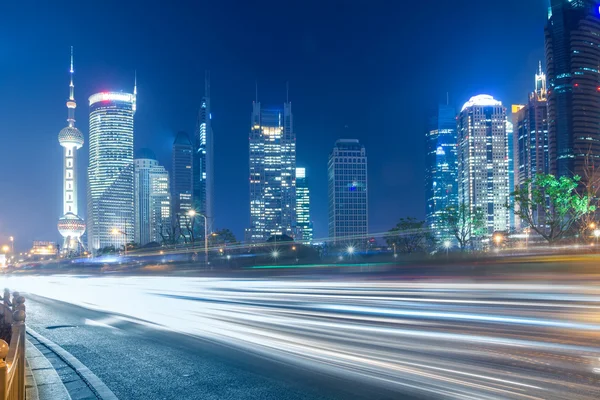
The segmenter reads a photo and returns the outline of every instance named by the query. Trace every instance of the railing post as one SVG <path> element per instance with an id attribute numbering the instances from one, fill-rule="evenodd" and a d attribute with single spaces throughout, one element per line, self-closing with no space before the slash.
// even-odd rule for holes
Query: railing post
<path id="1" fill-rule="evenodd" d="M 17 384 L 16 389 L 17 396 L 16 400 L 25 400 L 25 330 L 25 319 L 26 317 L 24 304 L 25 300 L 23 296 L 18 296 L 15 302 L 17 310 L 13 314 L 13 318 L 12 335 L 17 335 L 19 339 L 18 341 L 17 358 L 17 368 L 12 384 L 13 385 Z"/>
<path id="2" fill-rule="evenodd" d="M 7 380 L 8 366 L 5 360 L 8 354 L 9 350 L 9 345 L 4 340 L 0 339 L 0 400 L 6 400 L 7 396 Z"/>
<path id="3" fill-rule="evenodd" d="M 13 312 L 16 311 L 16 301 L 19 296 L 20 296 L 19 292 L 13 292 L 13 297 L 12 304 L 11 302 Z"/>

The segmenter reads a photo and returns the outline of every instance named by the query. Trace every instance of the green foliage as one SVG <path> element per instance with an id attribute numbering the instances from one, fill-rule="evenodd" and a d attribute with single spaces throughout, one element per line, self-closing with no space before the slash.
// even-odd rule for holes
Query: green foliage
<path id="1" fill-rule="evenodd" d="M 394 228 L 388 231 L 385 239 L 389 247 L 395 247 L 396 251 L 407 254 L 422 252 L 428 251 L 426 250 L 434 244 L 434 238 L 430 231 L 426 228 L 425 221 L 420 221 L 411 217 L 406 218 L 401 218 Z"/>
<path id="2" fill-rule="evenodd" d="M 472 210 L 466 203 L 462 202 L 457 206 L 449 206 L 442 214 L 440 220 L 446 229 L 454 236 L 458 243 L 460 248 L 464 251 L 470 243 L 473 247 L 473 241 L 477 238 L 482 237 L 486 232 L 485 216 L 483 210 L 478 207 Z"/>
<path id="3" fill-rule="evenodd" d="M 551 244 L 563 238 L 572 226 L 584 216 L 595 211 L 596 207 L 592 205 L 587 195 L 578 194 L 576 190 L 580 180 L 580 176 L 558 178 L 549 174 L 539 174 L 533 179 L 527 180 L 521 188 L 513 192 L 514 204 L 509 205 L 520 219 Z"/>
<path id="4" fill-rule="evenodd" d="M 209 235 L 209 247 L 218 246 L 232 244 L 238 244 L 236 237 L 230 229 L 221 229 L 215 231 Z"/>

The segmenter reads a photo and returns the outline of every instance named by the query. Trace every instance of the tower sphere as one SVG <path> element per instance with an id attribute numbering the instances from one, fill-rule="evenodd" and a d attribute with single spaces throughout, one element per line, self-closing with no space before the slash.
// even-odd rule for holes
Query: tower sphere
<path id="1" fill-rule="evenodd" d="M 82 147 L 84 143 L 84 138 L 82 133 L 75 127 L 68 126 L 64 128 L 59 132 L 58 139 L 61 146 L 66 147 L 73 146 L 78 149 Z"/>

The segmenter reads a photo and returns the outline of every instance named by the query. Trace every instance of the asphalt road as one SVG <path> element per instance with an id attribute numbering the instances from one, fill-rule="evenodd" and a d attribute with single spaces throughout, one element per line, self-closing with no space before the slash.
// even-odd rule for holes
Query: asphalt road
<path id="1" fill-rule="evenodd" d="M 461 282 L 459 278 L 404 282 L 373 279 L 360 281 L 335 278 L 323 280 L 139 277 L 24 276 L 7 278 L 9 288 L 37 295 L 28 299 L 28 325 L 65 348 L 95 372 L 121 399 L 406 399 L 415 397 L 469 399 L 597 399 L 600 394 L 600 287 L 584 282 Z"/>

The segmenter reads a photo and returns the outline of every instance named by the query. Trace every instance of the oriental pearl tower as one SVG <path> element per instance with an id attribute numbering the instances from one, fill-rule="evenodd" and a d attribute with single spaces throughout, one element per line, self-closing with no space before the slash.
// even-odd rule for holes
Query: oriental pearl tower
<path id="1" fill-rule="evenodd" d="M 68 109 L 68 126 L 64 128 L 59 132 L 58 139 L 60 144 L 64 149 L 63 176 L 63 215 L 59 218 L 58 225 L 58 230 L 64 238 L 63 251 L 66 253 L 74 253 L 78 252 L 81 242 L 80 238 L 84 234 L 86 227 L 85 223 L 78 213 L 77 190 L 77 160 L 76 156 L 77 150 L 83 146 L 84 142 L 83 134 L 75 126 L 75 120 L 74 115 L 76 104 L 74 97 L 74 89 L 73 76 L 74 72 L 73 63 L 73 49 L 71 46 L 70 79 L 70 92 L 69 99 L 66 104 Z"/>

